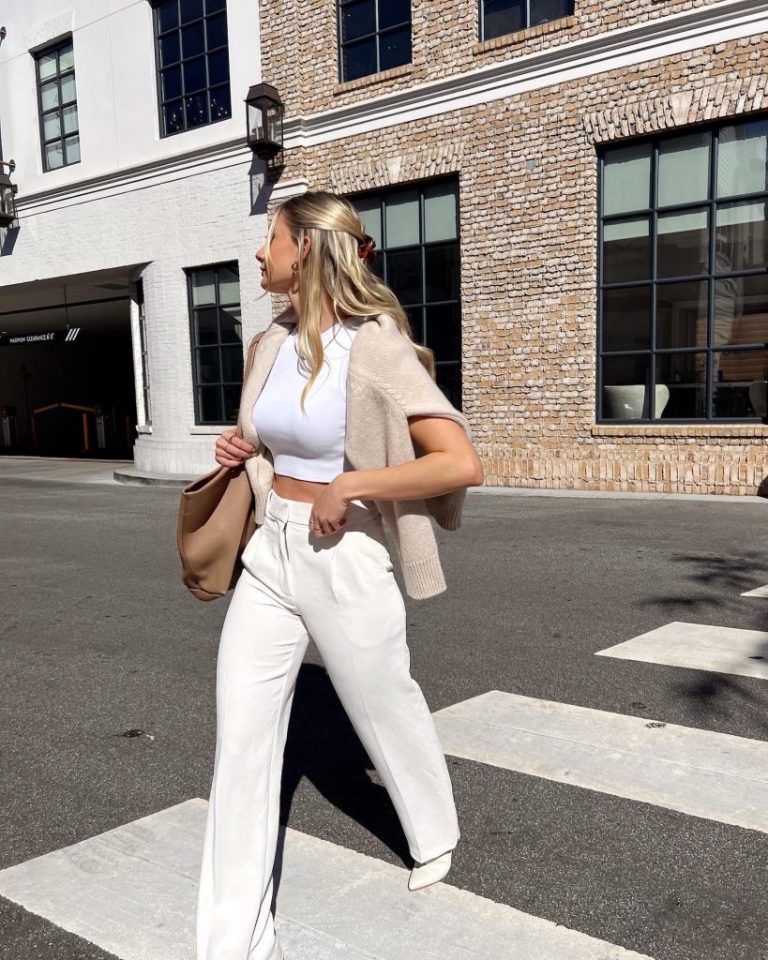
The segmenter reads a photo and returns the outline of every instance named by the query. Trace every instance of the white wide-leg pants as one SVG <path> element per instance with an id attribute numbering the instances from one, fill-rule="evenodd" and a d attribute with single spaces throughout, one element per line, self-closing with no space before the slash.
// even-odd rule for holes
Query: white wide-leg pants
<path id="1" fill-rule="evenodd" d="M 392 800 L 414 861 L 425 862 L 455 847 L 460 835 L 449 773 L 431 713 L 419 686 L 410 673 L 410 656 L 406 641 L 406 613 L 378 512 L 357 500 L 349 504 L 346 526 L 329 537 L 315 537 L 308 528 L 311 504 L 282 498 L 270 490 L 264 522 L 249 541 L 243 555 L 243 571 L 233 592 L 220 639 L 216 677 L 217 727 L 214 768 L 204 841 L 197 918 L 197 960 L 278 960 L 282 957 L 271 912 L 283 752 L 296 679 L 310 635 L 316 644 L 338 696 Z"/>

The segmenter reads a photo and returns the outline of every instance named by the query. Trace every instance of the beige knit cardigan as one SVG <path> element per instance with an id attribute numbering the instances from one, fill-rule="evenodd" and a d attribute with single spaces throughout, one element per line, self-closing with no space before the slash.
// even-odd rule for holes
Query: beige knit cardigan
<path id="1" fill-rule="evenodd" d="M 403 336 L 392 316 L 382 314 L 361 319 L 351 347 L 347 375 L 347 402 L 344 470 L 372 470 L 408 462 L 424 453 L 411 438 L 407 417 L 415 415 L 446 417 L 460 424 L 471 439 L 471 429 L 466 417 L 450 403 L 417 356 L 412 343 Z M 407 595 L 415 599 L 426 599 L 447 589 L 430 516 L 446 531 L 459 528 L 466 487 L 434 497 L 415 500 L 370 500 L 381 515 L 390 551 L 400 564 Z M 252 419 L 253 406 L 266 381 L 280 346 L 298 321 L 292 306 L 281 313 L 263 333 L 256 349 L 251 371 L 243 387 L 239 418 L 241 434 L 259 450 L 244 463 L 254 494 L 256 524 L 263 523 L 266 500 L 274 475 L 272 454 L 258 438 Z"/>

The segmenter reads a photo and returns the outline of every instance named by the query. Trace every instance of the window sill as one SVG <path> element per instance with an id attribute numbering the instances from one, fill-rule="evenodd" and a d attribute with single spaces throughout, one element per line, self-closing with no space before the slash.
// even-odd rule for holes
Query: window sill
<path id="1" fill-rule="evenodd" d="M 214 424 L 198 425 L 194 425 L 189 428 L 189 433 L 192 435 L 210 435 L 219 434 L 228 428 L 233 428 L 234 424 L 224 423 L 218 425 Z"/>
<path id="2" fill-rule="evenodd" d="M 412 63 L 408 63 L 388 70 L 375 73 L 349 81 L 337 84 L 332 89 L 332 94 L 335 96 L 369 86 L 374 84 L 386 82 L 392 79 L 416 73 L 416 66 Z M 421 74 L 422 70 L 417 72 Z"/>
<path id="3" fill-rule="evenodd" d="M 136 426 L 136 430 L 137 434 L 143 434 L 150 435 L 152 432 L 152 426 L 149 424 L 141 424 Z"/>
<path id="4" fill-rule="evenodd" d="M 633 424 L 612 424 L 602 423 L 592 425 L 590 435 L 600 437 L 624 437 L 628 438 L 649 437 L 694 438 L 698 437 L 709 438 L 743 438 L 768 437 L 768 424 L 738 424 L 734 423 L 714 424 L 710 423 L 704 424 L 689 423 L 685 424 L 665 424 L 655 423 Z"/>
<path id="5" fill-rule="evenodd" d="M 508 34 L 476 43 L 472 46 L 472 55 L 479 55 L 489 51 L 521 44 L 531 39 L 551 33 L 570 29 L 576 26 L 576 17 L 572 15 Z"/>

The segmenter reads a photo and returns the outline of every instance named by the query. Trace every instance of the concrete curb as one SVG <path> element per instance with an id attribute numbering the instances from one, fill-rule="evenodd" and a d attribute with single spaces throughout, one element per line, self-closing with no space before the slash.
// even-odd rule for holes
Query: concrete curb
<path id="1" fill-rule="evenodd" d="M 468 489 L 468 495 L 482 494 L 518 497 L 543 497 L 589 499 L 623 499 L 702 501 L 713 503 L 722 502 L 744 504 L 768 504 L 768 499 L 760 496 L 744 495 L 666 493 L 581 490 L 516 487 L 480 487 Z"/>
<path id="2" fill-rule="evenodd" d="M 151 485 L 181 488 L 189 483 L 195 478 L 177 474 L 159 474 L 143 473 L 128 469 L 120 469 L 113 472 L 114 481 L 128 485 Z"/>

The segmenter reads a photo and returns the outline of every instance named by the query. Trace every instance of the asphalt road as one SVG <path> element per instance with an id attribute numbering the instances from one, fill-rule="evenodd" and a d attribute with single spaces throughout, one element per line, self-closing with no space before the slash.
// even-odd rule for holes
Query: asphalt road
<path id="1" fill-rule="evenodd" d="M 200 604 L 181 586 L 175 544 L 177 490 L 5 480 L 0 483 L 0 648 L 2 752 L 0 870 L 194 797 L 208 798 L 214 745 L 214 671 L 218 636 L 228 600 Z M 768 683 L 760 680 L 595 656 L 595 652 L 674 620 L 768 630 L 768 601 L 739 597 L 743 591 L 768 583 L 767 503 L 495 496 L 472 492 L 460 532 L 437 531 L 449 590 L 427 601 L 407 600 L 412 669 L 434 711 L 493 689 L 768 741 Z M 449 877 L 452 884 L 660 960 L 766 960 L 768 956 L 768 835 L 449 756 L 463 836 Z M 401 866 L 411 865 L 395 813 L 341 709 L 312 645 L 297 688 L 285 760 L 282 817 L 291 827 Z M 102 960 L 109 955 L 0 897 L 0 959 L 5 960 Z M 121 735 L 137 727 L 155 738 Z"/>

